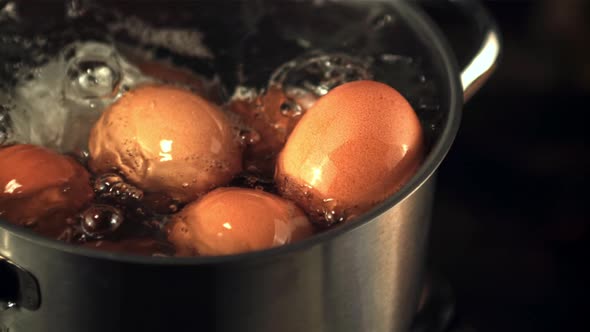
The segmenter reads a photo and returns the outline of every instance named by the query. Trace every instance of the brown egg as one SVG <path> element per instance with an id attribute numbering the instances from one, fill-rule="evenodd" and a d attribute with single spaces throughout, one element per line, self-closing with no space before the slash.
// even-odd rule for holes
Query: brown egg
<path id="1" fill-rule="evenodd" d="M 0 218 L 5 219 L 13 223 L 30 227 L 39 232 L 52 237 L 60 234 L 68 224 L 64 220 L 77 212 L 92 199 L 93 195 L 88 172 L 80 165 L 70 157 L 64 156 L 43 147 L 25 144 L 19 144 L 0 149 Z"/>
<path id="2" fill-rule="evenodd" d="M 400 189 L 413 175 L 421 163 L 424 152 L 422 129 L 416 114 L 405 98 L 392 88 L 382 83 L 371 81 L 355 81 L 337 87 L 321 98 L 302 118 L 291 134 L 278 158 L 275 177 L 280 193 L 285 197 L 294 201 L 308 212 L 313 221 L 326 225 L 345 220 L 366 211 Z"/>
<path id="3" fill-rule="evenodd" d="M 219 188 L 207 194 L 199 201 L 189 204 L 178 214 L 173 218 L 168 239 L 175 245 L 178 255 L 206 255 L 204 256 L 235 254 L 275 247 L 305 238 L 313 233 L 313 229 L 304 213 L 294 203 L 268 193 L 258 190 L 239 188 Z"/>
<path id="4" fill-rule="evenodd" d="M 228 183 L 234 175 L 241 171 L 241 151 L 236 134 L 225 115 L 219 108 L 197 95 L 177 87 L 148 85 L 140 87 L 127 93 L 105 111 L 92 129 L 89 141 L 90 159 L 90 166 L 95 173 L 102 173 L 116 171 L 122 173 L 128 181 L 149 193 L 161 193 L 181 202 L 187 202 L 216 187 Z"/>
<path id="5" fill-rule="evenodd" d="M 272 177 L 274 173 L 276 157 L 284 146 L 288 136 L 296 125 L 305 110 L 315 102 L 315 96 L 310 93 L 303 93 L 286 95 L 279 86 L 270 86 L 267 91 L 263 94 L 249 98 L 235 98 L 227 105 L 230 111 L 239 115 L 240 120 L 260 138 L 253 142 L 246 142 L 247 146 L 244 155 L 244 168 L 252 172 Z"/>

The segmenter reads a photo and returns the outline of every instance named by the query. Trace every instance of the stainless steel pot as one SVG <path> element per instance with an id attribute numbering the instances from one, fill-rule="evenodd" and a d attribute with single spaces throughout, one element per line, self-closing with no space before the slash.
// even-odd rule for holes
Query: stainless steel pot
<path id="1" fill-rule="evenodd" d="M 0 332 L 69 331 L 254 331 L 259 332 L 294 331 L 407 331 L 413 318 L 421 285 L 422 268 L 435 182 L 435 172 L 451 145 L 459 126 L 463 102 L 473 95 L 492 71 L 500 51 L 499 34 L 490 16 L 477 1 L 453 1 L 449 4 L 473 17 L 473 23 L 481 32 L 481 46 L 467 67 L 459 72 L 454 56 L 441 32 L 416 4 L 395 0 L 385 2 L 412 32 L 422 56 L 428 60 L 440 91 L 443 118 L 439 133 L 424 164 L 414 178 L 400 191 L 359 219 L 299 243 L 264 251 L 225 257 L 180 258 L 142 257 L 91 251 L 44 238 L 0 221 Z"/>

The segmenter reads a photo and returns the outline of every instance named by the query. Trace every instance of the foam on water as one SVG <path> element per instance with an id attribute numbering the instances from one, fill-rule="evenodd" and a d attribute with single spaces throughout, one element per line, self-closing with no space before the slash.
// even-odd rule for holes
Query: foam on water
<path id="1" fill-rule="evenodd" d="M 114 102 L 124 91 L 149 80 L 140 73 L 138 69 L 121 57 L 111 45 L 88 41 L 75 43 L 68 46 L 57 56 L 44 65 L 19 73 L 19 78 L 12 92 L 12 106 L 9 114 L 12 124 L 11 142 L 26 143 L 44 146 L 62 152 L 67 152 L 86 148 L 89 131 L 106 106 Z"/>
<path id="2" fill-rule="evenodd" d="M 114 22 L 108 25 L 108 29 L 113 33 L 125 32 L 145 46 L 149 46 L 164 47 L 182 55 L 208 59 L 215 57 L 208 47 L 206 47 L 203 41 L 204 36 L 200 31 L 192 29 L 170 28 L 160 28 L 154 27 L 136 18 L 131 17 L 127 19 Z"/>

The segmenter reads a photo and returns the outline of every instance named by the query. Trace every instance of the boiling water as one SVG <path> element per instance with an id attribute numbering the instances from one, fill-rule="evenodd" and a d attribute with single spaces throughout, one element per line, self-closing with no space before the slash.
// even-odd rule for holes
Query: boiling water
<path id="1" fill-rule="evenodd" d="M 286 2 L 279 5 L 272 1 L 228 2 L 227 6 L 180 2 L 176 11 L 172 5 L 129 3 L 102 6 L 89 1 L 67 1 L 61 4 L 44 4 L 50 7 L 42 22 L 38 22 L 38 14 L 16 2 L 0 2 L 0 144 L 31 143 L 73 155 L 85 166 L 89 130 L 105 109 L 129 90 L 143 83 L 156 81 L 138 69 L 137 61 L 159 61 L 188 68 L 214 85 L 221 104 L 238 100 L 253 100 L 273 87 L 281 88 L 287 98 L 280 106 L 280 113 L 287 117 L 300 117 L 314 101 L 342 83 L 364 79 L 372 79 L 384 82 L 396 88 L 409 100 L 420 117 L 429 143 L 435 138 L 442 117 L 435 84 L 417 50 L 412 48 L 412 37 L 401 25 L 394 12 L 380 3 L 349 6 L 330 1 Z M 70 220 L 59 239 L 92 247 L 146 254 L 172 254 L 173 250 L 163 240 L 162 230 L 168 215 L 182 207 L 167 201 L 169 209 L 164 213 L 150 209 L 146 201 L 151 200 L 140 189 L 128 183 L 117 174 L 95 174 L 93 181 L 96 197 L 92 205 Z M 275 192 L 273 179 L 247 171 L 235 178 L 232 185 Z M 260 136 L 253 128 L 242 127 L 240 134 L 245 145 L 259 144 Z"/>

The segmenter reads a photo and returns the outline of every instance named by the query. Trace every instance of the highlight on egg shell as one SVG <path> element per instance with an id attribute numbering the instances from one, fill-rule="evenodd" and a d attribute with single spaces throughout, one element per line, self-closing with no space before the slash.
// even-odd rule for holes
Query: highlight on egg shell
<path id="1" fill-rule="evenodd" d="M 50 236 L 58 236 L 67 225 L 66 219 L 72 216 L 89 203 L 93 196 L 93 192 L 90 183 L 90 176 L 86 170 L 72 158 L 62 155 L 43 147 L 26 144 L 17 144 L 0 149 L 0 218 L 15 224 L 26 226 L 34 230 Z"/>
<path id="2" fill-rule="evenodd" d="M 334 89 L 320 99 L 303 116 L 291 134 L 277 160 L 275 179 L 278 189 L 282 196 L 295 202 L 308 213 L 312 221 L 325 226 L 346 220 L 365 212 L 397 191 L 412 177 L 421 164 L 425 150 L 422 130 L 418 117 L 408 102 L 398 91 L 383 83 L 365 80 L 346 83 Z"/>
<path id="3" fill-rule="evenodd" d="M 125 176 L 126 180 L 149 193 L 160 193 L 180 202 L 188 202 L 214 188 L 227 184 L 242 168 L 242 152 L 236 133 L 226 115 L 215 105 L 197 95 L 178 87 L 163 85 L 145 85 L 128 92 L 106 110 L 92 129 L 89 142 L 90 160 L 89 165 L 93 172 L 99 174 L 111 172 L 118 172 Z"/>
<path id="4" fill-rule="evenodd" d="M 173 217 L 170 222 L 168 240 L 175 245 L 177 255 L 182 256 L 202 255 L 207 256 L 235 254 L 271 248 L 303 239 L 313 234 L 313 227 L 302 210 L 292 202 L 271 194 L 259 190 L 229 187 L 216 189 L 205 195 L 199 201 L 188 204 L 183 210 Z"/>

